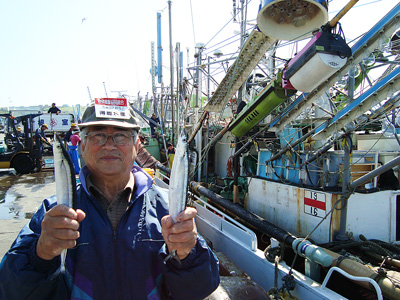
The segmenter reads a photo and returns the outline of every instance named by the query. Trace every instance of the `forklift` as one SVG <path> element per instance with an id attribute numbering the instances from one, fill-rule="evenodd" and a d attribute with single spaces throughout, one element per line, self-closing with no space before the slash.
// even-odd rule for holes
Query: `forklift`
<path id="1" fill-rule="evenodd" d="M 18 174 L 27 174 L 35 171 L 39 171 L 41 168 L 40 153 L 40 149 L 34 145 L 33 138 L 34 140 L 34 134 L 32 125 L 34 117 L 41 115 L 42 114 L 31 114 L 15 117 L 14 117 L 10 113 L 6 114 L 0 114 L 0 118 L 5 119 L 4 136 L 4 142 L 0 141 L 3 145 L 2 150 L 0 153 L 0 168 L 14 168 Z M 23 128 L 23 138 L 18 135 L 17 128 L 17 124 L 21 124 Z"/>

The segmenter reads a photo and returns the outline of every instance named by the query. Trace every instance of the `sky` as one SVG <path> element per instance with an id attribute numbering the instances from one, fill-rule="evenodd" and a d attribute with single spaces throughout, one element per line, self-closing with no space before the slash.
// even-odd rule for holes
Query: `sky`
<path id="1" fill-rule="evenodd" d="M 118 91 L 131 96 L 144 95 L 151 92 L 151 41 L 157 46 L 157 11 L 162 13 L 163 72 L 164 84 L 169 86 L 169 23 L 168 0 L 137 1 L 127 0 L 0 0 L 0 107 L 40 105 L 50 105 L 53 101 L 58 105 L 87 105 L 91 98 L 110 97 L 118 97 Z M 174 49 L 178 41 L 181 45 L 181 50 L 184 54 L 184 66 L 194 61 L 194 45 L 199 42 L 206 44 L 206 52 L 212 53 L 219 46 L 213 46 L 231 36 L 240 29 L 239 23 L 229 22 L 232 18 L 232 0 L 172 0 L 171 4 L 172 26 L 172 42 Z M 356 5 L 341 21 L 347 39 L 355 38 L 369 29 L 392 8 L 397 4 L 399 0 L 360 0 Z M 254 25 L 260 0 L 250 0 L 248 7 L 248 22 Z M 329 20 L 348 2 L 346 0 L 335 0 L 329 4 Z M 238 45 L 234 44 L 228 51 L 234 51 Z"/>

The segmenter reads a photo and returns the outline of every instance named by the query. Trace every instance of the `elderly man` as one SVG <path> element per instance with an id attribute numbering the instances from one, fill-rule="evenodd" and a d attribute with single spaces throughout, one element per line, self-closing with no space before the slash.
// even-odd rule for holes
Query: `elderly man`
<path id="1" fill-rule="evenodd" d="M 168 212 L 167 192 L 152 185 L 152 179 L 138 167 L 133 166 L 136 157 L 138 122 L 129 106 L 129 119 L 108 118 L 96 112 L 97 107 L 89 106 L 85 112 L 81 123 L 82 153 L 86 163 L 80 173 L 81 184 L 77 188 L 77 209 L 57 205 L 55 197 L 45 200 L 42 206 L 29 223 L 21 232 L 2 262 L 0 270 L 0 299 L 197 299 L 202 299 L 212 292 L 219 284 L 218 263 L 214 255 L 201 237 L 197 235 L 194 219 L 196 212 L 194 208 L 188 208 L 178 216 L 178 222 L 174 223 Z M 60 265 L 60 253 L 68 248 L 64 274 Z M 179 260 L 167 259 L 172 250 L 177 250 L 176 254 Z"/>

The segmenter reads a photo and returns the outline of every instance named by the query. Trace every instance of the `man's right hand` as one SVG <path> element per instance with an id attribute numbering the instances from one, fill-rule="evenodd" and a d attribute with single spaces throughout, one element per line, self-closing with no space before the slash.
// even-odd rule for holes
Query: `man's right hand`
<path id="1" fill-rule="evenodd" d="M 45 260 L 50 260 L 59 255 L 65 249 L 76 247 L 76 241 L 79 237 L 79 223 L 85 218 L 85 214 L 81 209 L 75 210 L 64 205 L 57 205 L 45 213 L 41 226 L 41 234 L 37 243 L 36 252 L 39 257 Z"/>

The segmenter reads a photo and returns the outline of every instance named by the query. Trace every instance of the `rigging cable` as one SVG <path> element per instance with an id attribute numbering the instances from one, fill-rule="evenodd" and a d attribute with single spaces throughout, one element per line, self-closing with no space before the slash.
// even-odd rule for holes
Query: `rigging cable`
<path id="1" fill-rule="evenodd" d="M 204 47 L 205 47 L 220 33 L 231 21 L 235 19 L 236 15 L 238 15 L 239 13 L 238 11 L 235 16 L 232 17 L 218 32 L 206 43 Z M 252 0 L 250 0 L 246 5 L 247 8 L 247 5 L 251 3 Z"/>
<path id="2" fill-rule="evenodd" d="M 193 37 L 194 41 L 194 45 L 196 45 L 195 31 L 194 24 L 194 20 L 192 6 L 192 0 L 190 0 L 190 7 L 191 13 L 192 25 Z"/>
<path id="3" fill-rule="evenodd" d="M 208 51 L 209 49 L 209 52 L 204 51 L 206 52 L 203 53 L 208 54 L 212 52 L 211 48 L 212 49 L 215 48 L 221 44 L 230 40 L 234 38 L 237 38 L 233 41 L 228 43 L 228 44 L 220 46 L 219 48 L 221 48 L 226 47 L 226 46 L 231 44 L 240 40 L 240 36 L 239 38 L 236 37 L 240 34 L 236 34 L 230 37 L 225 39 L 226 40 L 221 41 L 214 45 L 207 48 Z M 253 26 L 248 29 L 246 29 L 246 32 L 250 32 L 254 30 L 256 27 L 257 26 Z M 233 54 L 235 54 L 239 51 L 235 51 L 237 52 Z"/>

